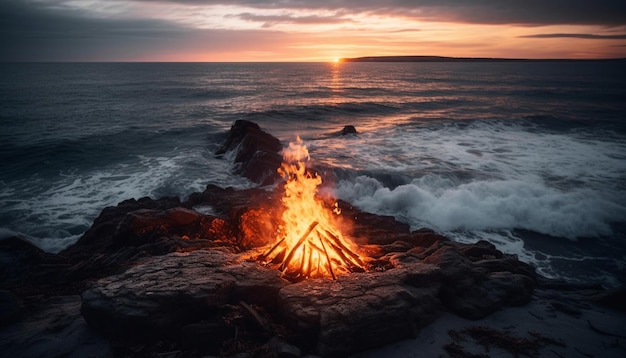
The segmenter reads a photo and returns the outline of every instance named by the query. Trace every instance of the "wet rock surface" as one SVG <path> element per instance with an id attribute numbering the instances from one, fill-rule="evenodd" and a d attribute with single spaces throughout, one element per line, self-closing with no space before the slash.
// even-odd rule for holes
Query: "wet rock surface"
<path id="1" fill-rule="evenodd" d="M 281 166 L 282 158 L 280 153 L 282 150 L 282 146 L 279 140 L 261 129 L 256 123 L 244 120 L 237 120 L 233 125 L 224 144 L 223 144 L 216 154 L 224 154 L 231 151 L 234 151 L 235 172 L 249 179 L 254 182 L 264 185 L 273 184 L 279 177 L 276 169 Z"/>
<path id="2" fill-rule="evenodd" d="M 119 356 L 158 356 L 175 351 L 175 356 L 219 355 L 272 356 L 297 356 L 311 354 L 326 356 L 344 356 L 416 335 L 446 310 L 471 319 L 483 317 L 505 306 L 522 305 L 530 299 L 536 283 L 534 270 L 513 256 L 502 253 L 489 243 L 459 244 L 426 229 L 410 232 L 408 226 L 388 217 L 365 213 L 344 202 L 338 202 L 342 219 L 367 261 L 367 272 L 339 276 L 337 280 L 320 279 L 291 282 L 256 259 L 273 242 L 280 215 L 280 185 L 275 191 L 258 188 L 240 190 L 208 186 L 204 192 L 192 194 L 186 202 L 173 198 L 128 200 L 104 210 L 77 244 L 57 255 L 45 254 L 19 237 L 1 241 L 0 276 L 3 290 L 0 303 L 12 310 L 2 317 L 4 338 L 15 334 L 22 338 L 1 342 L 0 351 L 24 349 L 43 333 L 25 328 L 30 322 L 51 320 L 53 307 L 61 307 L 68 318 L 58 327 L 62 331 L 76 327 L 101 348 Z M 277 163 L 256 154 L 262 148 L 275 151 L 277 141 L 264 138 L 257 126 L 237 122 L 222 150 L 247 148 L 240 158 L 263 172 Z M 212 207 L 212 214 L 202 214 L 195 207 Z M 42 297 L 58 297 L 53 302 Z M 76 339 L 73 344 L 87 344 Z"/>
<path id="3" fill-rule="evenodd" d="M 198 354 L 229 355 L 244 351 L 261 357 L 267 350 L 294 347 L 302 354 L 314 353 L 323 356 L 342 356 L 414 336 L 446 310 L 471 318 L 480 318 L 506 305 L 519 305 L 529 301 L 534 285 L 534 274 L 532 268 L 500 252 L 486 242 L 469 245 L 454 243 L 428 229 L 410 233 L 407 227 L 388 217 L 373 218 L 344 204 L 346 219 L 352 218 L 354 231 L 360 233 L 361 250 L 369 257 L 368 272 L 339 276 L 337 280 L 321 279 L 290 282 L 282 278 L 280 272 L 264 266 L 256 260 L 263 248 L 248 248 L 242 243 L 255 241 L 249 235 L 259 235 L 258 231 L 243 229 L 241 218 L 249 210 L 267 214 L 262 207 L 252 205 L 247 210 L 242 199 L 235 199 L 233 209 L 223 204 L 220 210 L 225 218 L 204 215 L 183 207 L 160 210 L 138 209 L 121 217 L 108 245 L 93 259 L 73 263 L 74 258 L 66 254 L 64 260 L 72 265 L 33 268 L 33 272 L 46 271 L 30 277 L 30 287 L 25 296 L 26 301 L 57 290 L 50 286 L 64 282 L 67 273 L 79 281 L 66 290 L 82 296 L 81 314 L 74 319 L 84 319 L 97 334 L 110 339 L 115 353 L 120 355 L 151 356 L 168 349 L 180 350 L 191 356 Z M 218 203 L 230 196 L 245 195 L 253 205 L 254 197 L 272 199 L 272 194 L 259 189 L 242 193 L 210 187 L 204 198 L 214 198 Z M 115 263 L 115 273 L 107 269 L 107 257 Z M 193 236 L 187 226 L 203 231 Z M 40 282 L 37 277 L 46 277 L 52 281 Z M 215 222 L 219 223 L 218 229 L 209 230 Z M 82 275 L 75 275 L 77 265 Z"/>

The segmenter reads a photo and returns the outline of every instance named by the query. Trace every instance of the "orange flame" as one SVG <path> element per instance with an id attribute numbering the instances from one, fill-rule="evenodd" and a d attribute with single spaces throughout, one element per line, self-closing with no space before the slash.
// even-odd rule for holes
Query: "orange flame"
<path id="1" fill-rule="evenodd" d="M 322 182 L 321 177 L 308 171 L 304 163 L 310 159 L 308 151 L 298 136 L 295 143 L 290 143 L 288 148 L 283 150 L 283 162 L 278 171 L 286 180 L 284 194 L 281 200 L 285 207 L 282 217 L 283 224 L 279 228 L 277 241 L 267 253 L 261 257 L 267 262 L 279 263 L 279 269 L 286 275 L 296 278 L 321 277 L 329 277 L 335 279 L 337 275 L 345 274 L 356 271 L 363 271 L 364 267 L 363 259 L 356 252 L 356 245 L 350 240 L 344 237 L 338 227 L 336 218 L 333 214 L 340 214 L 336 202 L 334 210 L 330 210 L 324 206 L 323 202 L 316 197 L 317 188 Z"/>

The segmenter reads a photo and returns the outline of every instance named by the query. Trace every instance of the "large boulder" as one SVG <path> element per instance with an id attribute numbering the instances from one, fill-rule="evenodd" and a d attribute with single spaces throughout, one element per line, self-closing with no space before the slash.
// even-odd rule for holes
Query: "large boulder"
<path id="1" fill-rule="evenodd" d="M 195 193 L 191 195 L 185 205 L 192 207 L 201 206 L 210 206 L 215 212 L 226 220 L 233 229 L 237 246 L 242 250 L 254 248 L 270 244 L 275 240 L 276 231 L 280 223 L 283 207 L 280 203 L 281 192 L 277 190 L 269 191 L 262 188 L 254 188 L 238 190 L 231 188 L 224 189 L 213 185 L 209 185 L 202 193 Z"/>
<path id="2" fill-rule="evenodd" d="M 506 306 L 516 306 L 525 304 L 529 301 L 536 283 L 534 271 L 530 266 L 519 261 L 513 256 L 503 254 L 495 249 L 492 244 L 482 241 L 472 245 L 467 245 L 449 242 L 439 242 L 434 244 L 435 248 L 422 253 L 425 257 L 423 261 L 440 267 L 443 278 L 439 297 L 448 309 L 463 317 L 471 319 L 480 319 Z M 478 259 L 489 252 L 487 259 Z M 472 257 L 466 253 L 480 254 Z"/>
<path id="3" fill-rule="evenodd" d="M 117 230 L 120 224 L 129 213 L 139 210 L 165 210 L 180 206 L 180 199 L 177 197 L 166 197 L 158 199 L 154 199 L 147 197 L 137 199 L 130 199 L 120 202 L 118 205 L 104 208 L 100 214 L 94 221 L 93 225 L 83 235 L 76 244 L 63 251 L 62 254 L 70 256 L 92 255 L 97 252 L 101 252 L 113 243 L 113 236 Z"/>
<path id="4" fill-rule="evenodd" d="M 189 251 L 216 246 L 233 246 L 235 242 L 232 229 L 226 221 L 214 216 L 201 214 L 193 210 L 179 207 L 162 211 L 145 209 L 128 213 L 119 225 L 113 236 L 113 242 L 115 246 L 135 246 L 154 255 L 158 255 L 176 251 Z"/>
<path id="5" fill-rule="evenodd" d="M 269 185 L 275 183 L 280 177 L 277 172 L 282 162 L 282 157 L 280 153 L 282 150 L 282 146 L 279 140 L 261 129 L 256 123 L 244 120 L 237 120 L 233 125 L 222 147 L 218 150 L 216 154 L 224 154 L 231 151 L 235 152 L 233 160 L 235 164 L 235 172 L 253 181 L 262 185 Z"/>

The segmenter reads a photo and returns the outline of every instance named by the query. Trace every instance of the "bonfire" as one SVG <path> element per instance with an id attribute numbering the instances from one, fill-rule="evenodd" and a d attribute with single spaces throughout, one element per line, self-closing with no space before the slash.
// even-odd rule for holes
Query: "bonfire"
<path id="1" fill-rule="evenodd" d="M 276 266 L 286 276 L 293 279 L 302 279 L 316 277 L 323 277 L 336 279 L 338 275 L 364 270 L 365 266 L 363 258 L 358 253 L 358 246 L 343 234 L 338 219 L 340 211 L 336 202 L 331 210 L 317 195 L 318 186 L 322 183 L 322 177 L 307 169 L 305 164 L 310 158 L 307 149 L 299 137 L 283 150 L 283 162 L 278 172 L 286 181 L 284 187 L 285 191 L 281 200 L 285 208 L 275 242 L 268 251 L 261 256 L 261 260 L 268 264 Z"/>

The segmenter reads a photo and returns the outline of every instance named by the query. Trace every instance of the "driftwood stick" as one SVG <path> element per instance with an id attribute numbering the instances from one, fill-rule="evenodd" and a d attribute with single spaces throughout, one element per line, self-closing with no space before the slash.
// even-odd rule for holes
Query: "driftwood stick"
<path id="1" fill-rule="evenodd" d="M 346 267 L 349 271 L 353 272 L 352 271 L 353 266 L 357 266 L 346 256 L 341 248 L 335 245 L 331 242 L 327 242 L 328 245 L 336 255 L 340 257 L 339 266 Z"/>
<path id="2" fill-rule="evenodd" d="M 310 240 L 307 244 L 310 248 L 315 250 L 319 252 L 320 253 L 324 253 L 324 249 L 316 244 L 312 241 Z"/>
<path id="3" fill-rule="evenodd" d="M 279 247 L 279 245 L 283 243 L 286 238 L 287 237 L 284 237 L 276 243 L 267 253 L 262 256 L 265 259 L 267 259 L 272 252 L 278 247 Z"/>
<path id="4" fill-rule="evenodd" d="M 344 261 L 362 269 L 364 265 L 357 255 L 348 248 L 343 245 L 337 237 L 325 230 L 322 234 L 327 238 L 327 242 L 331 247 Z M 334 239 L 329 238 L 330 234 Z"/>
<path id="5" fill-rule="evenodd" d="M 364 264 L 356 253 L 355 253 L 349 248 L 344 245 L 338 237 L 329 231 L 328 230 L 324 230 L 325 234 L 334 242 L 353 259 L 353 262 L 358 266 L 362 268 Z"/>
<path id="6" fill-rule="evenodd" d="M 313 255 L 311 254 L 312 255 L 308 255 L 308 269 L 306 275 L 308 278 L 311 275 L 312 271 L 312 263 Z"/>
<path id="7" fill-rule="evenodd" d="M 257 324 L 259 327 L 266 331 L 270 331 L 269 323 L 253 308 L 245 302 L 240 300 L 239 304 L 247 311 Z"/>
<path id="8" fill-rule="evenodd" d="M 311 223 L 308 228 L 291 250 L 283 261 L 282 267 L 282 271 L 285 271 L 284 270 L 291 260 L 296 251 L 302 244 L 307 238 L 315 227 L 319 224 L 315 221 Z"/>
<path id="9" fill-rule="evenodd" d="M 334 273 L 332 268 L 332 264 L 330 258 L 323 241 L 321 237 L 322 236 L 318 236 L 319 239 L 325 255 L 327 259 L 328 263 L 328 267 L 330 272 L 333 279 L 334 280 L 336 280 L 336 277 Z"/>
<path id="10" fill-rule="evenodd" d="M 323 273 L 321 269 L 322 265 L 322 258 L 321 254 L 317 256 L 318 260 L 316 268 L 318 273 L 321 275 L 323 275 Z"/>
<path id="11" fill-rule="evenodd" d="M 301 260 L 300 265 L 299 273 L 303 273 L 305 268 L 305 260 Z M 306 256 L 307 247 L 305 245 L 303 248 L 303 257 L 307 257 Z"/>

